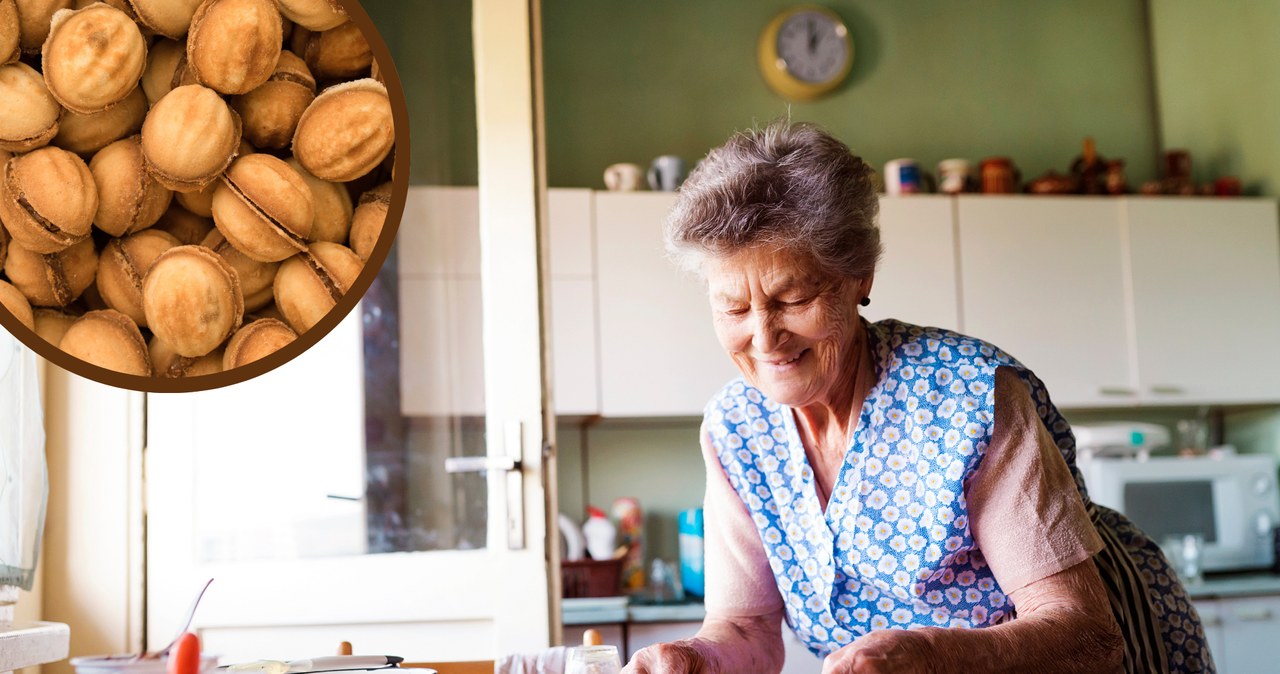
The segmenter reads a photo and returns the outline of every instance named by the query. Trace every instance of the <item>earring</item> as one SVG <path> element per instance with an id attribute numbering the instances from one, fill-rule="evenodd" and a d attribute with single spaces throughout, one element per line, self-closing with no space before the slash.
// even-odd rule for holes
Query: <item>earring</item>
<path id="1" fill-rule="evenodd" d="M 869 296 L 865 296 L 860 300 L 859 304 L 864 307 L 869 306 L 871 301 Z"/>

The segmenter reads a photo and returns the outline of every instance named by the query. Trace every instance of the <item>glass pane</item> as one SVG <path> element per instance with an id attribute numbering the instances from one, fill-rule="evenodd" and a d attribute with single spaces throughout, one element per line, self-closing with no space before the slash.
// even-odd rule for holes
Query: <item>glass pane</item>
<path id="1" fill-rule="evenodd" d="M 449 474 L 442 469 L 447 456 L 484 456 L 483 368 L 479 353 L 461 353 L 464 343 L 477 344 L 481 325 L 479 304 L 464 296 L 475 284 L 450 282 L 449 278 L 422 278 L 401 271 L 399 260 L 405 248 L 398 247 L 363 301 L 367 526 L 369 552 L 386 552 L 476 548 L 485 546 L 487 509 L 486 482 L 484 473 Z"/>
<path id="2" fill-rule="evenodd" d="M 471 0 L 434 0 L 424 3 L 395 0 L 361 0 L 393 54 L 411 115 L 410 193 L 394 249 L 360 305 L 338 330 L 296 361 L 249 383 L 200 395 L 196 417 L 196 558 L 203 562 L 250 561 L 483 548 L 487 542 L 487 490 L 485 473 L 447 474 L 445 458 L 485 454 L 484 394 L 479 256 L 476 119 Z M 338 409 L 324 393 L 335 385 L 321 374 L 334 368 L 350 372 L 342 381 L 363 392 L 358 409 Z M 280 428 L 281 407 L 296 407 L 293 416 L 313 420 L 303 428 Z M 227 499 L 226 484 L 251 497 Z M 228 413 L 244 421 L 232 429 L 225 423 Z"/>

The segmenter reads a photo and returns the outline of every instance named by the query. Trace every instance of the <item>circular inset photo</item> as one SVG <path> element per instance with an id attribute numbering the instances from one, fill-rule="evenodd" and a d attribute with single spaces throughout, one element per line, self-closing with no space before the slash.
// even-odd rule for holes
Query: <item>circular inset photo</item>
<path id="1" fill-rule="evenodd" d="M 33 350 L 68 371 L 112 386 L 154 392 L 200 391 L 233 384 L 265 373 L 307 350 L 339 323 L 367 291 L 389 253 L 404 207 L 408 185 L 408 110 L 390 52 L 358 0 L 0 0 L 0 323 Z"/>

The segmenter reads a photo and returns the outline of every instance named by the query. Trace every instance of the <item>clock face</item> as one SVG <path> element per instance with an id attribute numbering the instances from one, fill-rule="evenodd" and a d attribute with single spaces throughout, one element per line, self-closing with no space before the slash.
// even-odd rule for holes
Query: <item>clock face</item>
<path id="1" fill-rule="evenodd" d="M 778 57 L 783 63 L 786 71 L 798 80 L 814 83 L 827 82 L 839 76 L 844 70 L 850 57 L 846 39 L 847 29 L 828 15 L 814 11 L 802 11 L 791 16 L 782 25 L 778 33 L 776 45 Z"/>

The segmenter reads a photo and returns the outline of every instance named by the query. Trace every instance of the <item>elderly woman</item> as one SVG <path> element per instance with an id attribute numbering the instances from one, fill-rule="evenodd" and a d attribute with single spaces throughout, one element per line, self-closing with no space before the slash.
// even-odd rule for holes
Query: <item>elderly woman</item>
<path id="1" fill-rule="evenodd" d="M 814 126 L 776 122 L 765 129 L 741 133 L 711 153 L 684 185 L 666 228 L 669 253 L 706 280 L 717 338 L 742 375 L 719 392 L 706 407 L 701 438 L 706 465 L 707 619 L 694 639 L 643 649 L 626 668 L 630 672 L 778 672 L 783 663 L 782 619 L 812 652 L 825 659 L 823 672 L 1213 672 L 1199 618 L 1157 547 L 1121 515 L 1091 502 L 1074 464 L 1074 436 L 1036 376 L 1006 353 L 976 338 L 889 320 L 868 324 L 858 314 L 870 301 L 880 246 L 871 169 L 838 141 Z"/>

